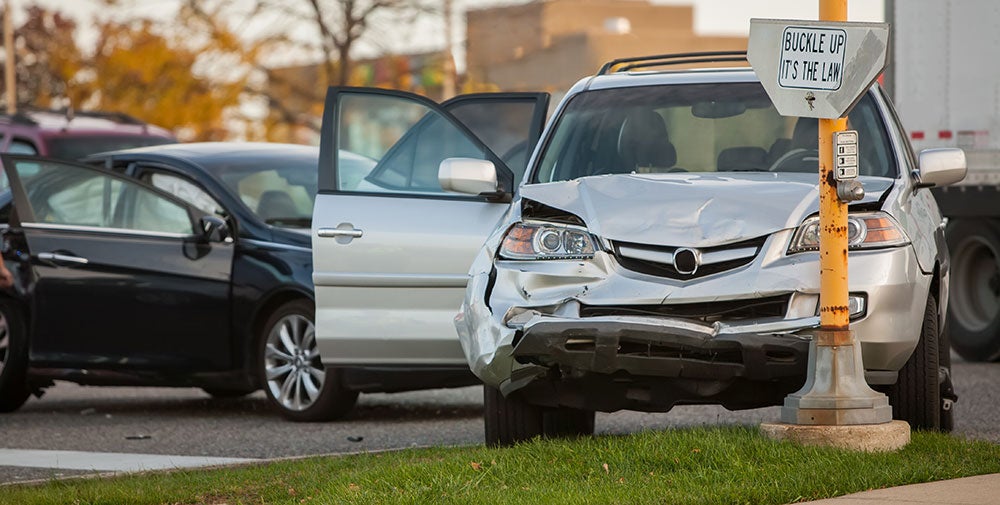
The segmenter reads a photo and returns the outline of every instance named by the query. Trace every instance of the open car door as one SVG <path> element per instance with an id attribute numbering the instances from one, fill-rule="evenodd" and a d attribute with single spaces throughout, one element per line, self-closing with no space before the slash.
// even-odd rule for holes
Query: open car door
<path id="1" fill-rule="evenodd" d="M 31 313 L 31 358 L 33 367 L 99 370 L 105 363 L 142 370 L 160 370 L 180 373 L 229 369 L 232 353 L 228 322 L 233 244 L 220 236 L 209 242 L 199 212 L 173 196 L 123 176 L 92 167 L 44 158 L 4 155 L 0 157 L 10 187 L 16 214 L 5 238 L 13 250 L 7 256 L 20 258 L 21 277 L 30 280 L 25 295 Z"/>
<path id="2" fill-rule="evenodd" d="M 334 87 L 329 90 L 325 106 L 319 164 L 319 189 L 313 215 L 313 247 L 317 342 L 323 362 L 330 365 L 443 366 L 467 367 L 452 323 L 465 291 L 468 270 L 473 258 L 506 209 L 543 129 L 548 103 L 548 94 L 512 93 L 464 95 L 439 105 L 419 95 L 378 89 Z M 498 193 L 478 196 L 446 192 L 438 182 L 438 169 L 442 160 L 459 157 L 492 161 L 497 171 Z"/>

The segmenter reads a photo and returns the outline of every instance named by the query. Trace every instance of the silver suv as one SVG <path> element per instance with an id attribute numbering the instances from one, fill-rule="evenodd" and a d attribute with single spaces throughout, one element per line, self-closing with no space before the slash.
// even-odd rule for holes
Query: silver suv
<path id="1" fill-rule="evenodd" d="M 455 324 L 470 368 L 486 385 L 486 443 L 506 445 L 538 435 L 553 436 L 593 433 L 595 410 L 667 411 L 677 404 L 714 403 L 734 410 L 776 405 L 804 383 L 810 331 L 819 325 L 817 120 L 779 116 L 751 69 L 641 70 L 671 64 L 673 57 L 631 61 L 626 71 L 615 72 L 613 64 L 576 84 L 564 98 L 537 145 L 510 209 L 473 263 L 465 299 Z M 915 156 L 885 94 L 876 84 L 861 98 L 848 117 L 849 127 L 860 132 L 860 179 L 866 196 L 849 207 L 849 269 L 851 326 L 862 344 L 866 380 L 889 394 L 894 416 L 919 429 L 950 429 L 952 400 L 947 345 L 941 330 L 948 297 L 948 263 L 941 215 L 928 188 L 954 183 L 964 177 L 964 155 L 958 150 L 925 151 Z M 449 159 L 440 166 L 442 187 L 481 195 L 499 186 L 490 160 Z"/>

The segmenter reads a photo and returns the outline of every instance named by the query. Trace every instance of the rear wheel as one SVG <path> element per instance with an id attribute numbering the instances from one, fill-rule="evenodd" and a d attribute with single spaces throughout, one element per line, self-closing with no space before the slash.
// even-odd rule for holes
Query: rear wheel
<path id="1" fill-rule="evenodd" d="M 486 445 L 491 446 L 511 446 L 517 443 L 529 440 L 543 434 L 543 413 L 542 408 L 529 404 L 516 392 L 504 397 L 499 389 L 484 385 L 484 420 Z"/>
<path id="2" fill-rule="evenodd" d="M 1000 358 L 1000 232 L 992 222 L 984 220 L 957 220 L 947 229 L 947 238 L 951 259 L 950 297 L 948 312 L 948 324 L 952 348 L 965 359 L 971 361 L 994 361 Z"/>
<path id="3" fill-rule="evenodd" d="M 263 326 L 259 344 L 259 371 L 266 394 L 270 401 L 286 418 L 296 421 L 327 421 L 343 416 L 352 409 L 358 396 L 358 392 L 345 389 L 342 385 L 339 370 L 324 368 L 316 345 L 313 306 L 304 300 L 296 300 L 283 305 L 274 312 Z"/>
<path id="4" fill-rule="evenodd" d="M 894 418 L 908 422 L 912 429 L 925 430 L 941 430 L 941 419 L 942 405 L 940 393 L 941 383 L 941 375 L 939 350 L 938 311 L 936 299 L 928 295 L 919 343 L 910 358 L 899 372 L 896 384 L 890 387 L 888 394 Z"/>
<path id="5" fill-rule="evenodd" d="M 13 412 L 22 406 L 27 400 L 30 395 L 26 377 L 28 351 L 27 338 L 20 311 L 12 302 L 0 299 L 0 412 Z"/>

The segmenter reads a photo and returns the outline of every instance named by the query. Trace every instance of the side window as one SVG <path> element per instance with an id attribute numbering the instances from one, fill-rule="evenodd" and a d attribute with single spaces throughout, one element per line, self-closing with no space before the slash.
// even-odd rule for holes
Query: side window
<path id="1" fill-rule="evenodd" d="M 532 129 L 536 106 L 535 100 L 511 99 L 503 101 L 470 99 L 465 101 L 457 101 L 446 109 L 468 128 L 514 172 L 515 185 L 519 183 L 526 169 L 528 158 L 535 145 L 529 145 L 533 136 Z"/>
<path id="2" fill-rule="evenodd" d="M 208 214 L 225 215 L 225 209 L 216 200 L 197 184 L 186 178 L 172 174 L 156 171 L 143 173 L 141 179 L 151 185 L 174 195 Z"/>
<path id="3" fill-rule="evenodd" d="M 440 162 L 447 158 L 460 157 L 487 159 L 487 153 L 468 137 L 466 133 L 444 116 L 430 107 L 415 101 L 393 96 L 343 93 L 338 102 L 338 138 L 337 189 L 343 191 L 421 194 L 460 197 L 464 195 L 447 193 L 440 187 L 437 176 Z M 363 176 L 357 173 L 368 169 L 356 163 L 358 155 L 370 159 L 375 163 L 368 174 Z"/>
<path id="4" fill-rule="evenodd" d="M 10 145 L 8 146 L 7 153 L 15 154 L 38 155 L 37 149 L 34 144 L 29 141 L 15 138 L 11 140 Z"/>
<path id="5" fill-rule="evenodd" d="M 181 206 L 145 188 L 134 186 L 134 200 L 123 214 L 123 228 L 134 230 L 171 233 L 190 234 L 194 232 L 187 210 Z"/>
<path id="6" fill-rule="evenodd" d="M 33 222 L 103 228 L 113 228 L 168 233 L 193 234 L 195 230 L 186 208 L 132 181 L 118 178 L 89 168 L 55 162 L 36 160 L 15 160 L 13 166 L 22 184 L 34 217 Z"/>

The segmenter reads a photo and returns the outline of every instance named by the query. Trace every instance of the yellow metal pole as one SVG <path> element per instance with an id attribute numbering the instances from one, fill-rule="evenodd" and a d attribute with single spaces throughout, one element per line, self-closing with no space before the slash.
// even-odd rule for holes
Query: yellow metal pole
<path id="1" fill-rule="evenodd" d="M 819 136 L 820 238 L 820 321 L 822 329 L 836 332 L 849 330 L 849 308 L 847 238 L 847 205 L 838 199 L 836 182 L 833 175 L 834 167 L 833 133 L 847 129 L 847 119 L 820 119 L 818 127 Z M 821 21 L 847 21 L 847 0 L 819 0 L 819 17 Z M 849 334 L 833 339 L 841 342 L 817 342 L 821 345 L 842 345 L 850 342 Z"/>

